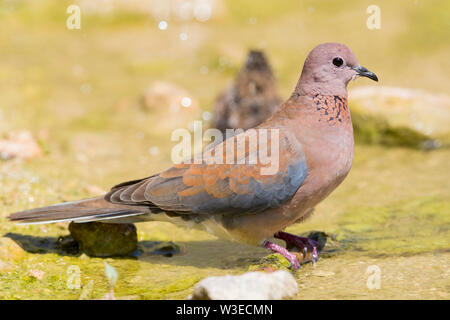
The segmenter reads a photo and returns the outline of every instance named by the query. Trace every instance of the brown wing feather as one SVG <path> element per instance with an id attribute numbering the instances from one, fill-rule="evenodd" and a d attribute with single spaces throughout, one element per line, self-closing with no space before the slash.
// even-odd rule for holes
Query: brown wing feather
<path id="1" fill-rule="evenodd" d="M 116 204 L 139 205 L 148 206 L 162 210 L 183 213 L 216 213 L 237 212 L 241 209 L 257 209 L 269 206 L 276 206 L 289 197 L 297 190 L 306 175 L 306 168 L 304 156 L 300 149 L 289 147 L 285 154 L 280 154 L 279 173 L 272 175 L 261 175 L 261 163 L 251 165 L 247 163 L 241 164 L 178 164 L 161 173 L 142 180 L 137 180 L 121 184 L 113 188 L 106 196 L 106 200 Z M 214 152 L 222 152 L 225 160 L 226 151 L 236 147 L 239 135 L 223 142 L 223 148 L 216 146 Z M 249 155 L 258 151 L 259 145 L 247 145 L 246 152 L 240 155 L 241 159 L 247 159 Z M 207 163 L 208 157 L 215 153 L 210 151 L 208 154 L 204 153 L 204 159 Z M 266 146 L 270 149 L 270 135 Z M 289 135 L 286 139 L 280 139 L 288 143 Z M 230 144 L 231 139 L 236 142 Z"/>

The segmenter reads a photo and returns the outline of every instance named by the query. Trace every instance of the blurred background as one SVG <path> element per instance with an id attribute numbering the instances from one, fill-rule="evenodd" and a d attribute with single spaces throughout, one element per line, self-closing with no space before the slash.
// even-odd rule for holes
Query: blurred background
<path id="1" fill-rule="evenodd" d="M 0 254 L 0 298 L 79 298 L 80 292 L 67 289 L 61 277 L 69 264 L 79 264 L 85 277 L 96 282 L 90 297 L 101 297 L 107 289 L 107 282 L 98 270 L 102 268 L 102 259 L 62 255 L 53 245 L 54 239 L 68 232 L 65 224 L 22 227 L 7 222 L 6 215 L 11 212 L 100 194 L 119 182 L 147 176 L 169 167 L 171 148 L 177 143 L 170 140 L 172 129 L 183 127 L 188 128 L 193 120 L 211 121 L 217 96 L 232 83 L 251 49 L 263 50 L 273 70 L 281 100 L 289 97 L 299 77 L 305 57 L 312 48 L 321 42 L 342 42 L 353 50 L 361 64 L 378 75 L 379 84 L 364 78 L 350 84 L 349 96 L 357 143 L 354 166 L 347 180 L 331 197 L 318 207 L 314 216 L 304 224 L 291 227 L 290 232 L 324 231 L 334 236 L 335 248 L 319 263 L 329 276 L 300 275 L 301 290 L 298 298 L 449 298 L 450 188 L 449 140 L 450 100 L 448 95 L 450 68 L 450 2 L 445 0 L 357 1 L 316 0 L 291 1 L 215 0 L 39 0 L 0 0 L 0 234 L 5 243 L 21 234 L 17 257 L 7 250 Z M 264 254 L 264 250 L 226 243 L 201 232 L 180 229 L 163 223 L 138 225 L 140 241 L 175 241 L 186 254 L 171 258 L 146 256 L 138 261 L 110 260 L 122 276 L 117 285 L 118 295 L 134 298 L 184 298 L 201 277 L 226 273 L 241 272 Z M 365 285 L 365 269 L 370 264 L 379 265 L 383 273 L 383 290 L 369 291 Z M 369 29 L 367 7 L 379 6 L 380 28 Z M 72 11 L 66 12 L 71 4 L 80 7 L 80 28 L 73 28 Z M 46 271 L 42 280 L 29 274 L 30 265 Z M 349 288 L 340 287 L 345 280 Z"/>

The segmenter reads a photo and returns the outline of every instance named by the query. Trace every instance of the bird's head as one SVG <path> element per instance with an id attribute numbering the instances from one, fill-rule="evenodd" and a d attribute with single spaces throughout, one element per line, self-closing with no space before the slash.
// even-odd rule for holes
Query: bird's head
<path id="1" fill-rule="evenodd" d="M 325 43 L 317 46 L 310 52 L 306 59 L 299 82 L 297 86 L 301 94 L 314 94 L 333 95 L 346 96 L 347 92 L 346 87 L 350 80 L 354 80 L 358 77 L 366 77 L 378 82 L 378 79 L 376 75 L 360 65 L 353 52 L 345 45 L 337 43 Z"/>

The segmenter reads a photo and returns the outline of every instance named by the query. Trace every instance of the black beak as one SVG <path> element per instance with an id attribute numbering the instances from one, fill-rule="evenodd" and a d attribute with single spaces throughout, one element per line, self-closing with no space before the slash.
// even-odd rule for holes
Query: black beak
<path id="1" fill-rule="evenodd" d="M 360 65 L 357 66 L 352 69 L 355 70 L 358 74 L 360 76 L 369 78 L 377 82 L 378 82 L 378 78 L 375 74 L 364 67 Z"/>

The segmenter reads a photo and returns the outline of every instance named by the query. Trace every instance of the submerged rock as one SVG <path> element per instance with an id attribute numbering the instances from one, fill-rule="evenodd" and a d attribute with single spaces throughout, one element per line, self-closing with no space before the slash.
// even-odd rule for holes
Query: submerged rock
<path id="1" fill-rule="evenodd" d="M 291 299 L 295 297 L 298 292 L 298 286 L 295 280 L 291 274 L 282 270 L 271 273 L 259 272 L 250 272 L 237 276 L 229 275 L 218 277 L 210 277 L 202 280 L 194 287 L 194 292 L 187 298 L 193 300 L 270 300 Z"/>
<path id="2" fill-rule="evenodd" d="M 97 222 L 81 223 L 76 223 L 72 222 L 69 226 L 69 230 L 73 238 L 79 245 L 80 251 L 83 252 L 89 256 L 100 257 L 123 256 L 128 256 L 137 250 L 137 234 L 136 227 L 132 224 L 113 224 Z"/>
<path id="3" fill-rule="evenodd" d="M 181 251 L 180 247 L 171 241 L 169 242 L 157 242 L 150 246 L 151 248 L 150 254 L 157 255 L 161 255 L 167 257 L 171 257 L 177 254 Z"/>
<path id="4" fill-rule="evenodd" d="M 327 239 L 331 237 L 331 236 L 326 233 L 322 231 L 311 231 L 307 236 L 308 238 L 318 242 L 318 249 L 317 247 L 318 252 L 321 252 L 325 247 L 327 243 Z"/>
<path id="5" fill-rule="evenodd" d="M 248 269 L 250 271 L 258 271 L 273 272 L 279 270 L 291 271 L 290 270 L 290 262 L 282 255 L 278 253 L 272 253 L 260 259 L 259 263 L 250 265 Z M 298 254 L 298 258 L 300 259 L 300 257 Z"/>
<path id="6" fill-rule="evenodd" d="M 450 106 L 450 97 L 445 95 L 436 95 L 419 90 L 391 87 L 378 87 L 362 87 L 353 89 L 349 95 L 352 112 L 352 118 L 355 131 L 355 138 L 361 142 L 370 143 L 378 143 L 388 145 L 398 145 L 426 149 L 433 149 L 450 142 Z"/>

